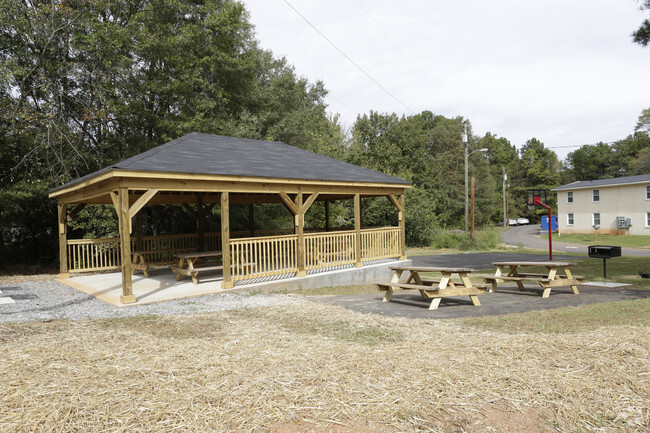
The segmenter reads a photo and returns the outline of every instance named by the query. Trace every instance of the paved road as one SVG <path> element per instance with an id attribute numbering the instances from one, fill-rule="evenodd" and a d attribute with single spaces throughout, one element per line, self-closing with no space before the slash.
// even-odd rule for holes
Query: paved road
<path id="1" fill-rule="evenodd" d="M 548 251 L 548 238 L 540 238 L 540 225 L 526 225 L 524 226 L 515 226 L 503 232 L 502 237 L 505 243 L 510 245 L 517 246 L 522 245 L 527 248 L 543 250 Z M 588 254 L 588 247 L 583 245 L 570 244 L 561 242 L 561 238 L 554 235 L 552 241 L 554 252 L 572 253 L 579 254 Z M 622 255 L 635 256 L 641 256 L 650 257 L 650 250 L 646 249 L 642 249 L 622 248 Z"/>

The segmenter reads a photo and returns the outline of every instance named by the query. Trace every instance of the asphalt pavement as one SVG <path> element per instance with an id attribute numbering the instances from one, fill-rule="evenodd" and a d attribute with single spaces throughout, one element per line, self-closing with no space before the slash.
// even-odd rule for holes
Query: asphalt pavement
<path id="1" fill-rule="evenodd" d="M 549 251 L 549 242 L 547 237 L 543 238 L 540 237 L 540 226 L 537 224 L 529 224 L 531 225 L 516 226 L 504 231 L 501 235 L 505 244 L 516 246 L 522 246 L 526 248 Z M 553 252 L 558 252 L 578 254 L 587 254 L 589 246 L 565 243 L 561 241 L 561 235 L 553 234 L 552 239 Z M 650 250 L 646 249 L 642 249 L 622 248 L 622 255 L 633 256 L 641 256 L 650 257 Z M 600 244 L 594 237 L 594 245 Z"/>
<path id="2" fill-rule="evenodd" d="M 488 293 L 478 296 L 482 306 L 473 306 L 468 296 L 452 297 L 443 298 L 438 310 L 428 310 L 430 301 L 423 301 L 418 292 L 396 292 L 390 302 L 382 302 L 383 292 L 353 295 L 309 297 L 314 301 L 342 306 L 360 312 L 402 317 L 436 319 L 508 314 L 598 303 L 650 298 L 650 290 L 635 290 L 622 287 L 607 287 L 591 286 L 587 282 L 579 287 L 580 295 L 574 295 L 569 287 L 553 289 L 549 298 L 541 298 L 541 288 L 537 285 L 526 284 L 526 291 L 520 291 L 513 285 L 500 285 L 495 293 Z M 539 225 L 524 225 L 510 228 L 502 233 L 505 244 L 541 250 L 539 254 L 524 254 L 513 252 L 446 254 L 410 257 L 414 266 L 455 267 L 465 267 L 477 270 L 494 268 L 491 263 L 497 261 L 548 261 L 548 240 L 540 238 Z M 584 259 L 588 246 L 576 245 L 559 242 L 553 239 L 553 252 L 573 253 L 577 255 L 562 255 L 562 260 L 573 260 Z M 635 256 L 650 256 L 650 250 L 643 250 L 624 248 L 621 254 Z M 481 277 L 469 275 L 474 281 L 481 282 Z"/>

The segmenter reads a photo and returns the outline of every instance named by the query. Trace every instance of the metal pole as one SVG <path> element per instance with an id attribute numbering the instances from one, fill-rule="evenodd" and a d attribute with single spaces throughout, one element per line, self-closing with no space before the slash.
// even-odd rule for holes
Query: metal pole
<path id="1" fill-rule="evenodd" d="M 534 204 L 536 205 L 540 205 L 544 207 L 548 210 L 548 217 L 549 227 L 548 231 L 549 237 L 549 261 L 552 261 L 552 233 L 551 216 L 552 218 L 551 211 L 551 207 L 547 206 L 546 204 L 542 202 L 536 197 L 534 200 Z"/>
<path id="2" fill-rule="evenodd" d="M 464 175 L 465 197 L 465 209 L 464 230 L 466 234 L 468 230 L 468 194 L 469 196 L 468 187 L 468 144 L 469 143 L 465 142 L 464 151 Z"/>

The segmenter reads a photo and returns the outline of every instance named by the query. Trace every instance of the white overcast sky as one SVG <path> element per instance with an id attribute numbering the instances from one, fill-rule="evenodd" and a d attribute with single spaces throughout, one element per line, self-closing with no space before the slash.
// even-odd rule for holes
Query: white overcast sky
<path id="1" fill-rule="evenodd" d="M 261 46 L 287 58 L 298 74 L 312 81 L 322 80 L 330 93 L 326 100 L 330 113 L 339 113 L 344 126 L 352 126 L 357 116 L 373 110 L 382 113 L 412 114 L 427 110 L 449 117 L 460 115 L 471 120 L 474 135 L 482 136 L 488 132 L 508 139 L 519 148 L 530 138 L 536 137 L 563 159 L 580 145 L 619 140 L 631 134 L 641 111 L 650 106 L 650 50 L 632 42 L 630 35 L 649 14 L 640 10 L 635 0 L 319 0 L 244 0 Z M 287 1 L 355 63 L 382 86 L 376 84 L 346 58 L 289 6 Z"/>

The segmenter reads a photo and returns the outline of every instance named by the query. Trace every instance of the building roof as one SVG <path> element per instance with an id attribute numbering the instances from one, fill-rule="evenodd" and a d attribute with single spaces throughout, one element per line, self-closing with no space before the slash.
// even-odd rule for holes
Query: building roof
<path id="1" fill-rule="evenodd" d="M 52 192 L 72 186 L 112 170 L 123 170 L 149 172 L 160 172 L 226 176 L 267 178 L 390 184 L 409 186 L 407 181 L 369 169 L 318 154 L 277 141 L 266 141 L 205 134 L 193 132 L 135 156 L 73 181 L 52 190 Z"/>
<path id="2" fill-rule="evenodd" d="M 642 183 L 650 183 L 650 174 L 645 174 L 643 175 L 629 176 L 623 177 L 585 181 L 578 181 L 554 188 L 552 191 L 558 191 L 580 189 L 585 189 L 597 187 L 619 186 L 624 185 Z"/>

